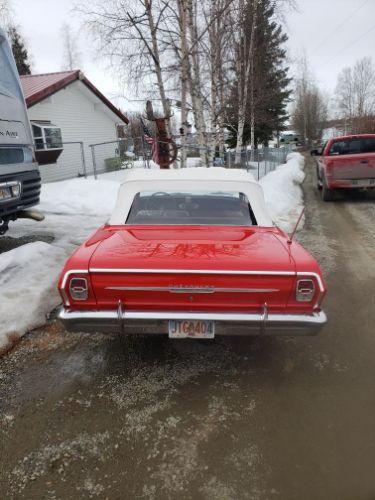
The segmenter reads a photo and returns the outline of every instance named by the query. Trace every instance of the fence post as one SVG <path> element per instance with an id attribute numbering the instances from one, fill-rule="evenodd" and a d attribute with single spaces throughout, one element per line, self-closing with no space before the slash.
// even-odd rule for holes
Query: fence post
<path id="1" fill-rule="evenodd" d="M 95 156 L 94 147 L 93 145 L 90 146 L 91 150 L 93 164 L 94 178 L 97 179 L 96 162 Z"/>
<path id="2" fill-rule="evenodd" d="M 267 173 L 267 151 L 265 147 L 264 148 L 264 165 L 265 163 L 264 175 L 268 174 Z"/>
<path id="3" fill-rule="evenodd" d="M 141 139 L 142 148 L 143 156 L 143 161 L 144 165 L 146 163 L 148 170 L 150 167 L 148 156 L 146 152 L 145 147 L 144 137 L 142 134 Z"/>
<path id="4" fill-rule="evenodd" d="M 83 142 L 80 142 L 81 158 L 83 169 L 84 177 L 87 178 L 87 173 L 85 157 L 84 148 Z"/>

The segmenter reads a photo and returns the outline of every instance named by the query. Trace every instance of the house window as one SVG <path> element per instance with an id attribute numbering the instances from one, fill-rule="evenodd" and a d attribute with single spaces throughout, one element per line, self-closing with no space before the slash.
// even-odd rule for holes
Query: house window
<path id="1" fill-rule="evenodd" d="M 40 123 L 36 122 L 32 122 L 32 128 L 34 141 L 36 150 L 57 149 L 62 149 L 62 136 L 60 128 L 48 122 Z"/>

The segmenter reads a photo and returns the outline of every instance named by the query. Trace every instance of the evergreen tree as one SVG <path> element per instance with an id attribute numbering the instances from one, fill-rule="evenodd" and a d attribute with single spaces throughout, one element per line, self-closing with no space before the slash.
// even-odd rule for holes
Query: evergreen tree
<path id="1" fill-rule="evenodd" d="M 288 68 L 285 64 L 286 58 L 286 51 L 284 45 L 288 37 L 283 31 L 281 25 L 275 21 L 275 2 L 268 0 L 259 0 L 258 5 L 258 11 L 255 34 L 254 62 L 253 81 L 248 83 L 254 88 L 255 140 L 255 144 L 267 144 L 274 132 L 279 132 L 285 128 L 284 124 L 288 117 L 286 108 L 291 92 L 289 88 L 291 80 L 288 76 Z M 232 104 L 238 102 L 236 85 L 231 91 L 231 98 L 228 104 L 228 114 L 231 125 L 231 132 L 228 142 L 231 147 L 235 147 L 237 130 L 236 126 L 236 111 Z M 244 20 L 247 26 L 251 26 L 254 13 L 253 0 L 247 0 L 247 14 Z M 250 116 L 247 114 L 245 124 L 243 138 L 243 144 L 248 144 L 250 140 Z M 245 37 L 250 38 L 250 30 L 245 30 Z"/>
<path id="2" fill-rule="evenodd" d="M 28 51 L 25 45 L 25 43 L 15 26 L 10 26 L 7 31 L 10 41 L 12 49 L 13 54 L 19 74 L 20 75 L 27 75 L 31 74 L 31 70 Z"/>

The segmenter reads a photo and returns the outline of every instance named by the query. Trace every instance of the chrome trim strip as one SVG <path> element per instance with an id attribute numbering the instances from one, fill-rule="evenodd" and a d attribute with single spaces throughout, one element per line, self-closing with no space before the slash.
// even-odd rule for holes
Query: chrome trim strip
<path id="1" fill-rule="evenodd" d="M 110 286 L 105 288 L 106 290 L 127 291 L 139 291 L 162 292 L 177 293 L 185 294 L 189 293 L 200 294 L 209 294 L 218 292 L 221 293 L 265 293 L 278 292 L 280 289 L 252 288 L 231 288 L 209 287 L 167 287 L 156 287 L 128 286 Z"/>
<path id="2" fill-rule="evenodd" d="M 268 307 L 266 302 L 265 302 L 262 309 L 261 318 L 261 330 L 262 334 L 265 334 L 267 322 L 268 320 Z"/>
<path id="3" fill-rule="evenodd" d="M 118 301 L 118 306 L 117 313 L 118 317 L 119 329 L 120 333 L 124 334 L 124 311 L 123 306 L 121 300 Z"/>
<path id="4" fill-rule="evenodd" d="M 94 268 L 90 268 L 88 272 L 97 273 L 123 273 L 136 274 L 134 273 L 143 274 L 208 274 L 231 275 L 267 275 L 294 276 L 297 274 L 293 271 L 259 271 L 237 270 L 207 270 L 199 269 L 201 270 L 183 269 L 144 269 L 146 268 L 136 269 L 132 268 L 130 269 Z"/>

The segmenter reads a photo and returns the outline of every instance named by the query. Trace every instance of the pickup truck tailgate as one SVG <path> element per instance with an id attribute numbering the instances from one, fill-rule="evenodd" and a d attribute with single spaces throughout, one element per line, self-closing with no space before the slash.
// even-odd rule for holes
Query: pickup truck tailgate
<path id="1" fill-rule="evenodd" d="M 361 154 L 354 154 L 330 157 L 331 169 L 330 167 L 332 178 L 336 180 L 343 179 L 357 180 L 358 179 L 375 179 L 375 153 L 365 153 Z"/>

